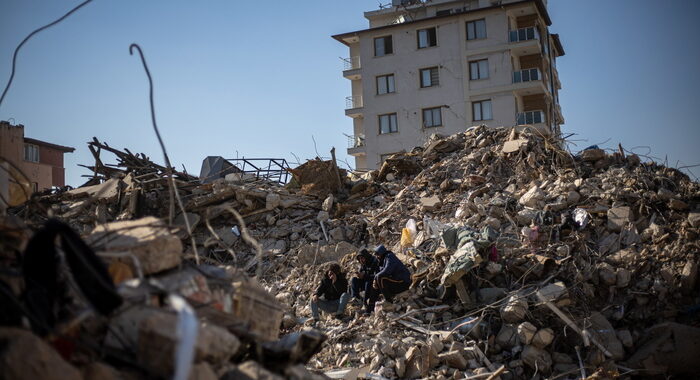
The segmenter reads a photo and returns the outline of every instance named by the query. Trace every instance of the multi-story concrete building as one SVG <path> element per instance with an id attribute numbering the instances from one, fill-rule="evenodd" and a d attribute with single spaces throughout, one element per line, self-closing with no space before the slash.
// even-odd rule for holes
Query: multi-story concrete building
<path id="1" fill-rule="evenodd" d="M 74 148 L 54 144 L 30 138 L 24 136 L 24 125 L 13 125 L 6 121 L 0 121 L 0 179 L 0 210 L 8 205 L 14 205 L 23 201 L 29 193 L 57 186 L 61 187 L 65 185 L 64 153 L 74 152 Z"/>
<path id="2" fill-rule="evenodd" d="M 543 132 L 558 134 L 564 121 L 558 101 L 558 92 L 561 87 L 556 67 L 556 59 L 564 54 L 558 35 L 548 33 L 551 21 L 546 8 L 546 0 L 408 0 L 393 0 L 392 5 L 363 14 L 369 21 L 370 28 L 332 36 L 349 47 L 350 57 L 346 59 L 343 76 L 351 81 L 352 96 L 348 97 L 345 114 L 353 119 L 353 133 L 348 153 L 355 157 L 356 169 L 375 169 L 388 155 L 418 147 L 433 133 L 449 135 L 481 123 L 491 127 L 531 125 Z"/>

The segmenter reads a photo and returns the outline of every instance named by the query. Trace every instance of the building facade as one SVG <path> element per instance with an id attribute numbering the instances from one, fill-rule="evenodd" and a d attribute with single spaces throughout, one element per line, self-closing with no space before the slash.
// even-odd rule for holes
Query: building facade
<path id="1" fill-rule="evenodd" d="M 376 169 L 388 155 L 421 146 L 432 133 L 448 135 L 482 124 L 492 127 L 529 125 L 545 133 L 558 134 L 564 121 L 558 99 L 558 92 L 561 87 L 556 67 L 556 59 L 565 54 L 558 35 L 549 33 L 550 19 L 546 9 L 546 0 L 471 0 L 465 1 L 443 0 L 394 0 L 391 6 L 364 13 L 370 28 L 332 36 L 348 47 L 350 57 L 345 59 L 344 77 L 351 81 L 351 95 L 346 100 L 346 115 L 352 118 L 353 130 L 347 153 L 355 157 L 356 170 Z"/>
<path id="2" fill-rule="evenodd" d="M 65 185 L 64 153 L 74 152 L 74 148 L 53 144 L 39 140 L 24 137 L 24 125 L 13 125 L 6 121 L 0 121 L 0 158 L 2 158 L 0 172 L 0 203 L 4 199 L 11 204 L 15 204 L 25 198 L 27 192 L 38 191 L 56 186 L 60 187 Z"/>

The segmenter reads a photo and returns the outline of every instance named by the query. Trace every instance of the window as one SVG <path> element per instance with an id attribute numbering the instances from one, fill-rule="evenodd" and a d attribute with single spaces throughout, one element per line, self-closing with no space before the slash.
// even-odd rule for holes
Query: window
<path id="1" fill-rule="evenodd" d="M 517 114 L 517 125 L 522 125 L 542 123 L 545 121 L 544 112 L 540 111 L 530 111 Z"/>
<path id="2" fill-rule="evenodd" d="M 374 38 L 374 55 L 377 57 L 387 55 L 393 53 L 392 36 L 386 36 L 384 37 Z"/>
<path id="3" fill-rule="evenodd" d="M 40 158 L 39 153 L 39 148 L 37 145 L 31 144 L 24 144 L 24 160 L 26 161 L 35 162 L 39 162 Z"/>
<path id="4" fill-rule="evenodd" d="M 377 94 L 381 94 L 394 93 L 395 91 L 394 74 L 388 74 L 390 75 L 377 76 L 376 78 Z"/>
<path id="5" fill-rule="evenodd" d="M 420 84 L 421 88 L 436 86 L 439 84 L 439 75 L 437 66 L 432 68 L 420 69 Z"/>
<path id="6" fill-rule="evenodd" d="M 441 107 L 434 107 L 436 108 L 423 109 L 423 128 L 437 127 L 442 125 L 441 114 Z"/>
<path id="7" fill-rule="evenodd" d="M 379 115 L 379 133 L 382 134 L 393 133 L 398 132 L 397 121 L 397 116 L 396 112 L 391 114 Z"/>
<path id="8" fill-rule="evenodd" d="M 473 121 L 492 120 L 492 109 L 491 100 L 485 100 L 481 101 L 472 103 L 473 111 Z"/>
<path id="9" fill-rule="evenodd" d="M 436 28 L 434 27 L 432 28 L 422 29 L 417 31 L 417 39 L 418 49 L 426 48 L 437 45 L 437 37 Z"/>
<path id="10" fill-rule="evenodd" d="M 485 79 L 489 78 L 488 59 L 482 59 L 484 60 L 474 61 L 470 62 L 470 79 L 473 80 L 481 79 Z"/>
<path id="11" fill-rule="evenodd" d="M 482 20 L 477 20 L 469 22 L 468 21 L 466 25 L 467 29 L 467 40 L 481 39 L 486 38 L 486 30 L 485 19 L 480 19 Z"/>
<path id="12" fill-rule="evenodd" d="M 517 83 L 524 82 L 540 80 L 540 73 L 538 68 L 534 68 L 530 69 L 526 69 L 513 72 L 513 83 Z"/>

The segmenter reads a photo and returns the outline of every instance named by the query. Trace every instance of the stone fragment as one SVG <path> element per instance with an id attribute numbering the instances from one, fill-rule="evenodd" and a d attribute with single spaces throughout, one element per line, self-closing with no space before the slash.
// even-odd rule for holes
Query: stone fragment
<path id="1" fill-rule="evenodd" d="M 667 201 L 673 198 L 675 194 L 671 191 L 665 188 L 659 188 L 658 192 L 657 190 L 657 195 L 661 200 L 666 201 Z"/>
<path id="2" fill-rule="evenodd" d="M 600 149 L 587 149 L 581 152 L 581 156 L 584 161 L 591 162 L 597 161 L 605 157 L 606 155 L 604 150 Z"/>
<path id="3" fill-rule="evenodd" d="M 517 326 L 517 334 L 522 344 L 527 345 L 531 342 L 537 331 L 537 329 L 532 323 L 528 322 L 524 322 Z"/>
<path id="4" fill-rule="evenodd" d="M 177 333 L 177 316 L 166 312 L 157 312 L 140 321 L 138 331 L 137 356 L 141 364 L 164 377 L 170 376 L 173 370 L 176 347 L 179 341 Z M 223 363 L 229 360 L 238 350 L 240 346 L 240 342 L 237 337 L 221 327 L 211 324 L 200 324 L 195 345 L 195 362 L 205 360 L 211 363 Z"/>
<path id="5" fill-rule="evenodd" d="M 480 299 L 484 304 L 488 304 L 492 303 L 505 296 L 507 292 L 505 288 L 483 288 L 478 290 L 479 295 Z"/>
<path id="6" fill-rule="evenodd" d="M 518 201 L 522 205 L 533 208 L 540 208 L 540 207 L 546 196 L 546 194 L 537 186 L 532 186 L 526 193 L 522 195 Z"/>
<path id="7" fill-rule="evenodd" d="M 325 222 L 329 220 L 330 218 L 329 213 L 325 211 L 321 210 L 317 215 L 316 220 L 319 222 Z"/>
<path id="8" fill-rule="evenodd" d="M 335 241 L 343 241 L 345 238 L 345 232 L 343 228 L 344 227 L 337 227 L 329 231 L 329 235 L 332 240 Z"/>
<path id="9" fill-rule="evenodd" d="M 627 287 L 629 284 L 631 280 L 631 272 L 628 270 L 624 268 L 619 268 L 616 272 L 616 287 L 621 288 Z"/>
<path id="10" fill-rule="evenodd" d="M 576 204 L 580 201 L 581 197 L 579 193 L 575 191 L 569 191 L 567 195 L 566 201 L 568 205 L 574 205 Z"/>
<path id="11" fill-rule="evenodd" d="M 501 328 L 495 339 L 496 344 L 497 344 L 503 348 L 506 349 L 510 348 L 518 344 L 518 333 L 517 328 L 513 325 L 504 323 Z"/>
<path id="12" fill-rule="evenodd" d="M 568 296 L 568 293 L 566 285 L 563 282 L 559 281 L 548 285 L 540 289 L 539 292 L 544 298 L 551 302 L 555 302 L 557 299 L 562 298 Z"/>
<path id="13" fill-rule="evenodd" d="M 330 213 L 332 209 L 334 202 L 334 197 L 332 193 L 330 194 L 329 194 L 323 202 L 322 205 L 322 210 L 327 212 Z"/>
<path id="14" fill-rule="evenodd" d="M 669 208 L 670 208 L 677 211 L 682 211 L 686 210 L 690 207 L 687 203 L 677 199 L 671 199 L 669 202 Z"/>
<path id="15" fill-rule="evenodd" d="M 144 274 L 152 274 L 176 267 L 180 264 L 182 256 L 182 244 L 180 238 L 170 232 L 169 228 L 160 220 L 154 217 L 146 217 L 141 219 L 130 221 L 121 221 L 97 226 L 92 233 L 86 238 L 86 242 L 99 252 L 129 253 L 137 259 Z M 133 270 L 136 270 L 131 259 L 122 259 L 124 263 L 131 265 Z"/>
<path id="16" fill-rule="evenodd" d="M 41 339 L 28 331 L 16 328 L 0 327 L 0 377 L 5 379 L 28 380 L 40 379 L 53 380 L 82 380 L 81 372 L 67 362 L 50 346 Z"/>
<path id="17" fill-rule="evenodd" d="M 607 215 L 608 220 L 607 225 L 608 229 L 615 232 L 621 232 L 624 227 L 631 221 L 631 211 L 629 207 L 616 207 L 608 210 Z"/>
<path id="18" fill-rule="evenodd" d="M 505 305 L 501 310 L 501 318 L 505 321 L 509 323 L 516 323 L 521 321 L 525 316 L 528 307 L 527 302 L 524 298 L 516 295 L 510 297 L 508 301 Z"/>
<path id="19" fill-rule="evenodd" d="M 601 282 L 606 285 L 610 286 L 616 284 L 617 280 L 617 276 L 614 268 L 609 264 L 603 262 L 598 265 L 598 275 Z"/>
<path id="20" fill-rule="evenodd" d="M 264 367 L 259 363 L 255 361 L 250 360 L 238 365 L 236 370 L 237 374 L 229 377 L 231 380 L 236 379 L 244 379 L 259 380 L 283 380 L 285 378 L 272 372 Z"/>
<path id="21" fill-rule="evenodd" d="M 316 265 L 332 261 L 338 261 L 346 255 L 357 251 L 356 247 L 349 243 L 344 241 L 341 241 L 336 244 L 324 245 L 319 246 L 319 244 L 305 244 L 298 248 L 296 252 L 297 262 L 298 265 L 311 264 L 315 262 Z"/>
<path id="22" fill-rule="evenodd" d="M 542 349 L 549 345 L 553 341 L 554 337 L 554 331 L 550 328 L 545 328 L 537 331 L 537 332 L 532 339 L 531 344 L 534 346 Z"/>
<path id="23" fill-rule="evenodd" d="M 617 360 L 621 360 L 624 356 L 625 352 L 621 342 L 617 337 L 614 329 L 610 323 L 603 315 L 598 312 L 592 312 L 590 318 L 591 328 L 592 332 L 598 336 L 601 343 L 612 355 L 612 359 Z"/>
<path id="24" fill-rule="evenodd" d="M 433 212 L 439 210 L 443 204 L 438 196 L 432 196 L 430 197 L 424 197 L 420 198 L 420 203 L 423 211 L 429 212 Z"/>
<path id="25" fill-rule="evenodd" d="M 634 344 L 634 341 L 632 335 L 630 331 L 626 329 L 622 329 L 624 330 L 618 330 L 617 329 L 616 334 L 618 338 L 622 343 L 624 347 L 628 348 L 632 348 Z"/>
<path id="26" fill-rule="evenodd" d="M 265 208 L 268 210 L 272 210 L 280 206 L 281 201 L 281 197 L 280 195 L 276 193 L 271 192 L 266 195 L 265 202 Z"/>
<path id="27" fill-rule="evenodd" d="M 526 345 L 521 354 L 521 360 L 528 366 L 534 370 L 535 369 L 544 373 L 550 373 L 553 362 L 550 354 L 546 351 L 531 345 Z"/>
<path id="28" fill-rule="evenodd" d="M 460 351 L 448 351 L 450 352 L 443 353 L 438 356 L 441 362 L 450 367 L 459 369 L 464 371 L 467 367 L 467 361 Z"/>
<path id="29" fill-rule="evenodd" d="M 685 264 L 681 273 L 681 289 L 685 294 L 689 294 L 695 287 L 697 279 L 698 267 L 698 260 L 691 258 Z"/>
<path id="30" fill-rule="evenodd" d="M 504 153 L 512 153 L 520 150 L 520 148 L 527 145 L 528 141 L 527 139 L 517 139 L 513 140 L 510 140 L 505 142 L 503 146 L 502 151 Z"/>
<path id="31" fill-rule="evenodd" d="M 700 227 L 700 212 L 692 212 L 688 214 L 688 221 L 692 227 L 696 228 Z"/>

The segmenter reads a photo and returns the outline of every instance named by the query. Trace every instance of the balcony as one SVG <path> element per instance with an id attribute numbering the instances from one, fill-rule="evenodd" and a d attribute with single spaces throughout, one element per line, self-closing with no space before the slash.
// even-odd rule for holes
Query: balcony
<path id="1" fill-rule="evenodd" d="M 361 75 L 360 71 L 361 67 L 360 60 L 360 56 L 355 56 L 351 57 L 342 59 L 344 67 L 343 70 L 343 75 L 346 79 L 355 80 L 361 79 Z"/>
<path id="2" fill-rule="evenodd" d="M 513 83 L 520 83 L 525 82 L 542 80 L 542 76 L 540 70 L 537 68 L 530 69 L 526 69 L 513 72 Z"/>
<path id="3" fill-rule="evenodd" d="M 534 27 L 529 27 L 527 28 L 523 28 L 509 31 L 509 42 L 513 43 L 517 42 L 533 40 L 540 40 L 538 29 Z"/>
<path id="4" fill-rule="evenodd" d="M 365 136 L 362 134 L 352 136 L 346 135 L 348 139 L 348 145 L 347 152 L 349 155 L 358 156 L 366 154 L 365 143 Z"/>
<path id="5" fill-rule="evenodd" d="M 357 117 L 361 117 L 363 114 L 363 105 L 362 96 L 350 96 L 346 98 L 346 108 L 345 112 L 346 116 L 353 117 L 353 118 Z"/>

